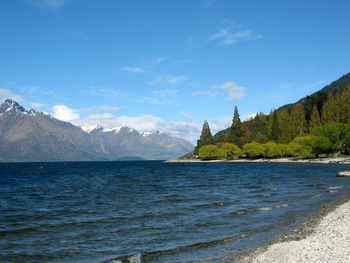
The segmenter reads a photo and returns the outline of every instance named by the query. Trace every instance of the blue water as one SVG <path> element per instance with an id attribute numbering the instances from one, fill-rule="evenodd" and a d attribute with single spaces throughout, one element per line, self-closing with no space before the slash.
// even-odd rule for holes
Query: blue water
<path id="1" fill-rule="evenodd" d="M 338 178 L 334 175 L 340 171 L 350 169 L 349 165 L 245 163 L 166 163 L 148 161 L 150 162 L 93 162 L 71 163 L 36 163 L 0 164 L 0 262 L 199 262 L 234 262 L 237 257 L 271 241 L 315 214 L 322 205 L 337 200 L 344 194 L 350 192 L 350 178 Z"/>

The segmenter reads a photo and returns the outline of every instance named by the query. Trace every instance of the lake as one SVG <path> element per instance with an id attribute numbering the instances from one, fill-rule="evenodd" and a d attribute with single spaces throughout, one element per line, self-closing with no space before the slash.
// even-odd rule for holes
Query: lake
<path id="1" fill-rule="evenodd" d="M 350 178 L 336 178 L 337 171 L 350 170 L 350 165 L 340 165 L 280 163 L 165 163 L 158 161 L 139 161 L 135 162 L 84 162 L 62 163 L 0 163 L 0 262 L 7 262 L 200 262 L 233 262 L 239 257 L 284 235 L 287 231 L 296 227 L 314 215 L 326 204 L 340 199 L 342 195 L 350 192 Z"/>

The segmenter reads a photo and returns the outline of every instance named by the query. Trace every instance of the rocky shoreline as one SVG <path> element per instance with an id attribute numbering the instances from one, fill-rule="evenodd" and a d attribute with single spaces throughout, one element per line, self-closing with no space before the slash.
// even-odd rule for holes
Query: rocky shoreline
<path id="1" fill-rule="evenodd" d="M 239 261 L 240 263 L 285 262 L 350 262 L 350 252 L 348 248 L 350 247 L 350 228 L 348 227 L 350 223 L 350 195 L 346 195 L 340 200 L 335 203 L 328 204 L 321 210 L 319 214 L 293 231 L 293 234 L 286 235 L 275 243 L 264 247 L 259 248 L 255 251 Z"/>

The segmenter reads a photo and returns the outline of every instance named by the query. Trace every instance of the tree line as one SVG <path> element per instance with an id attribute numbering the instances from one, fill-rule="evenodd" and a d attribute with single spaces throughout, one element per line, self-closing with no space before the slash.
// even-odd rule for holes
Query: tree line
<path id="1" fill-rule="evenodd" d="M 307 98 L 302 102 L 295 105 L 278 110 L 272 110 L 269 115 L 258 113 L 255 117 L 243 122 L 241 122 L 237 106 L 235 106 L 231 127 L 224 133 L 215 140 L 211 133 L 209 125 L 207 121 L 204 122 L 200 138 L 194 151 L 194 155 L 198 156 L 202 159 L 215 159 L 219 158 L 234 159 L 244 155 L 251 158 L 304 157 L 304 158 L 344 154 L 350 154 L 350 84 L 348 88 L 343 90 L 341 94 L 337 92 L 331 93 L 327 95 L 320 93 L 319 97 L 314 97 L 312 100 Z"/>

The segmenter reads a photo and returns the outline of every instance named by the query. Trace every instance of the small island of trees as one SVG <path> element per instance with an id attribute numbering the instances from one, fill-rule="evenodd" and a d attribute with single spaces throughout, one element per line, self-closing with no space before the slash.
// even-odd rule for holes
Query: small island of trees
<path id="1" fill-rule="evenodd" d="M 231 160 L 244 157 L 252 159 L 263 158 L 272 158 L 291 157 L 298 158 L 327 157 L 334 155 L 337 157 L 341 155 L 349 155 L 350 151 L 350 84 L 347 89 L 344 89 L 342 93 L 335 92 L 328 95 L 321 93 L 311 99 L 307 97 L 303 102 L 278 110 L 272 110 L 269 115 L 258 113 L 255 117 L 241 123 L 237 105 L 234 109 L 234 114 L 231 127 L 212 136 L 208 122 L 204 121 L 202 132 L 195 149 L 187 158 L 199 158 L 204 160 L 223 159 Z"/>

